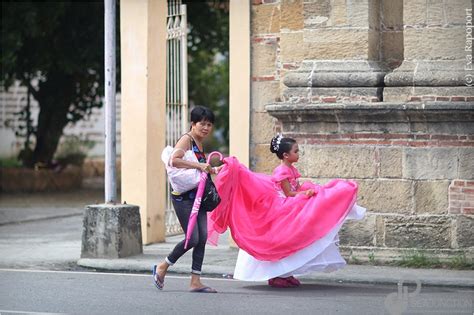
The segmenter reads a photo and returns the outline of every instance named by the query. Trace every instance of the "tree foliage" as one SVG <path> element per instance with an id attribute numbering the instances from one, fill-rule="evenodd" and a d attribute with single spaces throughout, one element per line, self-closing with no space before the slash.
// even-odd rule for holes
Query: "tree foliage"
<path id="1" fill-rule="evenodd" d="M 104 8 L 103 1 L 78 2 L 74 1 L 40 2 L 2 1 L 1 48 L 2 83 L 7 89 L 17 80 L 28 89 L 39 104 L 39 113 L 36 126 L 32 129 L 36 138 L 34 151 L 27 155 L 23 155 L 26 166 L 33 166 L 39 164 L 50 165 L 66 124 L 76 122 L 90 114 L 93 108 L 102 106 L 101 94 L 103 95 L 104 69 Z"/>
<path id="2" fill-rule="evenodd" d="M 37 119 L 37 125 L 32 126 L 28 108 L 23 109 L 18 118 L 26 124 L 26 133 L 19 133 L 27 138 L 30 131 L 35 137 L 35 147 L 22 152 L 21 157 L 25 165 L 30 166 L 51 164 L 64 128 L 67 124 L 77 122 L 91 113 L 93 108 L 102 107 L 104 72 L 104 24 L 103 20 L 104 10 L 103 1 L 78 1 L 64 0 L 51 2 L 43 1 L 2 1 L 1 41 L 1 55 L 0 60 L 2 71 L 1 82 L 7 89 L 17 80 L 28 89 L 39 105 L 40 110 Z M 216 137 L 212 146 L 218 146 L 225 151 L 228 144 L 228 112 L 229 28 L 228 1 L 219 1 L 183 1 L 188 7 L 189 100 L 191 104 L 210 106 L 216 114 Z M 120 89 L 119 24 L 119 14 L 117 12 L 117 89 Z"/>
<path id="3" fill-rule="evenodd" d="M 219 147 L 223 152 L 227 150 L 229 139 L 229 22 L 228 1 L 214 1 L 183 1 L 187 6 L 189 30 L 188 39 L 188 54 L 189 58 L 188 69 L 189 99 L 190 104 L 209 106 L 216 113 L 216 120 L 215 125 L 217 134 L 213 142 L 210 146 L 214 148 Z"/>

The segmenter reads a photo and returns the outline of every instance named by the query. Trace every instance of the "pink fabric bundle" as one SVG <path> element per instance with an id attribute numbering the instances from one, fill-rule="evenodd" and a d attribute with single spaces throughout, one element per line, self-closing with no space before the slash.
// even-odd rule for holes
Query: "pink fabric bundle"
<path id="1" fill-rule="evenodd" d="M 252 172 L 238 161 L 235 157 L 224 158 L 225 165 L 215 180 L 215 184 L 222 200 L 219 206 L 208 215 L 209 242 L 215 245 L 218 237 L 217 233 L 222 234 L 229 227 L 233 238 L 239 247 L 257 259 L 269 261 L 276 261 L 288 256 L 308 246 L 322 237 L 343 220 L 356 201 L 357 186 L 355 182 L 343 180 L 334 180 L 324 185 L 318 185 L 307 181 L 301 185 L 300 190 L 315 189 L 315 195 L 311 197 L 301 194 L 294 197 L 282 198 L 275 188 L 275 184 L 271 176 Z"/>

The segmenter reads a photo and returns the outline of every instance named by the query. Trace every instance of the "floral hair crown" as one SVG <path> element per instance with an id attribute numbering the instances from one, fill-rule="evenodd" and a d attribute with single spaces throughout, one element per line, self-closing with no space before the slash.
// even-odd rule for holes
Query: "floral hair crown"
<path id="1" fill-rule="evenodd" d="M 280 145 L 281 141 L 283 138 L 282 134 L 278 133 L 276 139 L 276 140 L 273 144 L 273 148 L 275 152 L 278 152 L 279 150 Z"/>

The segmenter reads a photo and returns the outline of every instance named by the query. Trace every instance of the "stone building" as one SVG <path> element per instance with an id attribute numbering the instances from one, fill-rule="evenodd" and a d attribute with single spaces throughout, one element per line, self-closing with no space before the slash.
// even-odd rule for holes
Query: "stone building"
<path id="1" fill-rule="evenodd" d="M 359 203 L 368 209 L 366 220 L 345 226 L 340 235 L 343 252 L 360 260 L 375 259 L 397 259 L 414 250 L 442 258 L 464 255 L 472 259 L 474 254 L 474 107 L 472 57 L 472 2 L 468 0 L 258 0 L 250 1 L 230 0 L 230 152 L 254 171 L 268 173 L 280 162 L 269 151 L 269 140 L 278 132 L 298 140 L 302 154 L 298 167 L 304 178 L 323 183 L 333 178 L 353 179 L 359 183 Z M 144 243 L 163 241 L 164 188 L 154 184 L 157 178 L 164 178 L 164 170 L 153 163 L 159 159 L 159 149 L 164 146 L 164 132 L 164 96 L 159 87 L 165 87 L 164 75 L 165 5 L 162 1 L 146 0 L 142 1 L 122 0 L 121 5 L 122 71 L 122 196 L 128 202 L 141 205 Z"/>
<path id="2" fill-rule="evenodd" d="M 277 162 L 269 151 L 269 140 L 276 131 L 297 139 L 303 154 L 299 164 L 304 177 L 321 183 L 336 177 L 356 180 L 359 184 L 359 202 L 369 210 L 365 221 L 345 226 L 340 236 L 345 252 L 361 259 L 374 255 L 377 259 L 397 259 L 412 249 L 423 250 L 427 256 L 432 254 L 443 257 L 464 253 L 472 258 L 474 247 L 474 95 L 472 87 L 472 32 L 472 1 L 332 0 L 282 1 L 253 1 L 251 21 L 252 62 L 251 143 L 251 166 L 255 171 L 269 172 Z"/>

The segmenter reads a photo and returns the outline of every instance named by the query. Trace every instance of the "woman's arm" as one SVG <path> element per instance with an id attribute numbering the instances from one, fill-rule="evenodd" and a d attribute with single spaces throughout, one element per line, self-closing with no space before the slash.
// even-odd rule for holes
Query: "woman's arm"
<path id="1" fill-rule="evenodd" d="M 314 190 L 312 189 L 310 189 L 302 191 L 293 191 L 291 190 L 291 186 L 288 180 L 286 179 L 285 179 L 280 182 L 281 184 L 282 189 L 286 197 L 293 197 L 299 194 L 304 194 L 308 196 L 312 196 L 314 194 Z"/>
<path id="2" fill-rule="evenodd" d="M 171 163 L 173 167 L 179 168 L 198 169 L 205 172 L 208 172 L 212 169 L 208 163 L 201 163 L 182 160 L 186 151 L 190 149 L 190 142 L 188 137 L 182 137 L 175 146 L 176 150 L 171 157 Z"/>

